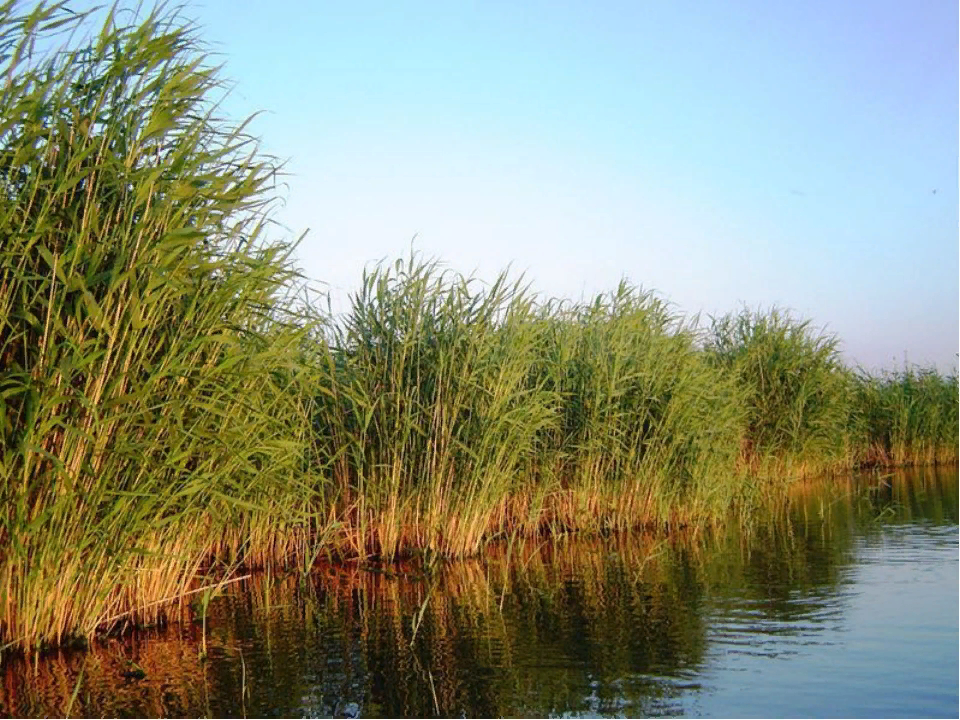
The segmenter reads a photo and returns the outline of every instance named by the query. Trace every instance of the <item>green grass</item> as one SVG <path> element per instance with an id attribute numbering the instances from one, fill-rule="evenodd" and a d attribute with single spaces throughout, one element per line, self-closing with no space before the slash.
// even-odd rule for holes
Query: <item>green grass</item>
<path id="1" fill-rule="evenodd" d="M 546 328 L 535 378 L 560 396 L 559 424 L 541 434 L 541 481 L 551 483 L 561 501 L 551 510 L 560 528 L 623 529 L 649 523 L 685 522 L 691 516 L 711 517 L 728 505 L 735 483 L 734 463 L 743 412 L 735 384 L 705 361 L 697 346 L 696 326 L 685 321 L 654 295 L 624 283 L 615 291 L 582 305 L 549 303 L 541 310 L 540 323 Z"/>
<path id="2" fill-rule="evenodd" d="M 779 310 L 728 315 L 705 329 L 651 293 L 625 283 L 587 303 L 547 300 L 505 273 L 487 285 L 415 255 L 365 272 L 347 315 L 337 318 L 304 302 L 292 243 L 272 240 L 269 216 L 277 167 L 243 131 L 216 116 L 221 84 L 190 27 L 162 9 L 127 27 L 109 15 L 97 35 L 78 41 L 89 22 L 56 4 L 25 11 L 9 1 L 0 5 L 0 193 L 0 564 L 0 647 L 37 648 L 124 625 L 159 621 L 196 586 L 214 586 L 240 567 L 310 567 L 319 554 L 339 557 L 472 556 L 490 541 L 549 532 L 695 528 L 722 519 L 732 506 L 747 507 L 771 480 L 870 463 L 957 462 L 957 379 L 921 369 L 876 377 L 850 371 L 841 362 L 836 339 Z M 74 47 L 55 54 L 33 54 L 61 32 L 72 32 Z"/>
<path id="3" fill-rule="evenodd" d="M 796 318 L 783 309 L 773 308 L 766 312 L 746 309 L 713 319 L 705 352 L 715 366 L 735 377 L 748 411 L 742 441 L 742 460 L 754 473 L 788 475 L 804 474 L 837 466 L 849 466 L 852 461 L 851 415 L 854 411 L 852 374 L 841 361 L 838 338 L 813 327 L 810 321 Z"/>
<path id="4" fill-rule="evenodd" d="M 420 547 L 460 556 L 475 551 L 483 535 L 507 529 L 506 498 L 531 469 L 537 435 L 555 419 L 556 394 L 529 382 L 539 336 L 531 299 L 522 285 L 508 283 L 503 275 L 488 288 L 413 257 L 368 272 L 345 320 L 332 331 L 314 420 L 322 456 L 333 482 L 328 500 L 346 543 L 356 555 L 369 551 L 391 556 L 401 547 Z"/>
<path id="5" fill-rule="evenodd" d="M 328 502 L 349 552 L 392 556 L 406 546 L 458 556 L 475 553 L 486 538 L 545 530 L 618 529 L 719 515 L 735 493 L 735 461 L 742 414 L 734 382 L 711 366 L 696 348 L 696 333 L 653 296 L 626 285 L 586 306 L 539 301 L 519 282 L 510 283 L 504 275 L 488 287 L 415 257 L 368 272 L 345 320 L 333 328 L 314 420 L 324 465 L 333 477 Z"/>
<path id="6" fill-rule="evenodd" d="M 0 43 L 7 51 L 1 106 L 0 182 L 6 200 L 0 212 L 0 442 L 0 635 L 5 643 L 56 643 L 73 633 L 88 634 L 106 619 L 140 607 L 146 617 L 156 600 L 181 594 L 214 544 L 232 545 L 226 529 L 279 521 L 302 526 L 310 496 L 302 471 L 310 437 L 300 358 L 305 326 L 284 311 L 283 299 L 298 279 L 290 260 L 291 246 L 264 240 L 264 215 L 275 170 L 240 129 L 225 128 L 212 114 L 219 81 L 195 52 L 192 32 L 169 24 L 172 18 L 153 14 L 136 27 L 118 27 L 111 18 L 83 48 L 35 60 L 28 48 L 59 22 L 77 23 L 56 6 L 41 6 L 24 16 L 9 2 L 0 7 Z M 248 546 L 249 532 L 232 543 Z"/>
<path id="7" fill-rule="evenodd" d="M 878 376 L 862 373 L 857 376 L 855 401 L 858 413 L 858 430 L 865 449 L 863 460 L 864 464 L 904 465 L 956 463 L 958 458 L 958 437 L 960 430 L 958 419 L 958 378 L 956 373 L 945 376 L 932 369 L 906 367 L 902 370 L 884 373 Z"/>

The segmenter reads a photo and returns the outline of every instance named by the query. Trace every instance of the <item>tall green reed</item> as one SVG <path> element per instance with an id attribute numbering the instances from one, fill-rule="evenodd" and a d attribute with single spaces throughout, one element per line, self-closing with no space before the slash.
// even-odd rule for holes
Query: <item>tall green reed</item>
<path id="1" fill-rule="evenodd" d="M 216 115 L 217 72 L 207 66 L 192 30 L 159 9 L 135 25 L 121 26 L 112 11 L 87 45 L 36 56 L 31 51 L 58 30 L 84 31 L 86 17 L 73 15 L 62 5 L 41 4 L 28 13 L 9 1 L 0 6 L 0 45 L 5 49 L 0 98 L 0 180 L 5 201 L 0 212 L 0 400 L 0 635 L 6 643 L 56 643 L 73 633 L 88 634 L 107 619 L 131 610 L 154 616 L 155 601 L 181 594 L 209 553 L 232 544 L 223 532 L 240 523 L 256 524 L 258 516 L 285 518 L 302 526 L 309 485 L 300 479 L 308 440 L 308 412 L 297 389 L 305 375 L 298 361 L 304 323 L 284 310 L 297 277 L 290 260 L 291 246 L 265 240 L 266 218 L 275 168 L 243 131 L 223 124 Z"/>
<path id="2" fill-rule="evenodd" d="M 736 378 L 748 410 L 742 443 L 742 461 L 756 473 L 783 475 L 802 474 L 851 463 L 853 450 L 850 423 L 853 406 L 853 376 L 842 362 L 837 338 L 813 327 L 809 320 L 802 320 L 779 308 L 753 311 L 745 309 L 713 319 L 705 347 L 705 354 L 716 367 Z"/>
<path id="3" fill-rule="evenodd" d="M 459 555 L 475 552 L 484 535 L 506 531 L 509 523 L 505 502 L 530 473 L 538 430 L 552 422 L 556 397 L 528 381 L 537 348 L 532 301 L 521 282 L 509 282 L 504 274 L 488 287 L 412 255 L 408 260 L 377 267 L 366 275 L 343 324 L 335 327 L 326 366 L 328 372 L 314 424 L 322 434 L 337 492 L 335 500 L 356 552 L 371 550 L 391 557 L 403 544 Z"/>
<path id="4" fill-rule="evenodd" d="M 393 555 L 405 548 L 421 548 L 453 555 L 473 554 L 490 537 L 547 530 L 610 529 L 690 521 L 699 516 L 717 517 L 736 493 L 736 460 L 742 413 L 734 382 L 711 366 L 697 349 L 695 325 L 674 316 L 662 301 L 627 284 L 587 305 L 537 301 L 521 283 L 502 275 L 488 287 L 413 256 L 368 272 L 345 320 L 333 328 L 315 423 L 336 490 L 332 500 L 347 553 Z"/>
<path id="5" fill-rule="evenodd" d="M 899 465 L 956 462 L 958 457 L 958 438 L 960 434 L 960 397 L 957 374 L 943 375 L 931 368 L 906 367 L 901 370 L 872 375 L 864 372 L 857 373 L 856 384 L 857 430 L 864 445 L 864 461 L 868 464 Z"/>
<path id="6" fill-rule="evenodd" d="M 735 450 L 742 412 L 734 383 L 710 366 L 697 350 L 695 323 L 685 321 L 653 294 L 623 283 L 617 290 L 587 303 L 569 306 L 553 303 L 544 307 L 541 320 L 548 330 L 539 370 L 546 386 L 559 393 L 563 401 L 561 425 L 542 438 L 542 450 L 555 479 L 571 503 L 560 512 L 561 524 L 576 528 L 592 522 L 609 529 L 665 522 L 678 512 L 711 514 L 729 500 L 734 478 Z"/>

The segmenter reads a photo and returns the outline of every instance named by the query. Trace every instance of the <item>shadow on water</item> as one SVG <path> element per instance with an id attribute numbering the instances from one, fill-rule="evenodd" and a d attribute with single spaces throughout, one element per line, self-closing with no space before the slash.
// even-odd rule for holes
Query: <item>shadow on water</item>
<path id="1" fill-rule="evenodd" d="M 958 514 L 957 473 L 928 470 L 809 483 L 793 488 L 783 502 L 711 537 L 662 539 L 648 536 L 575 537 L 494 547 L 474 561 L 449 564 L 429 575 L 417 565 L 324 567 L 309 577 L 259 575 L 229 588 L 210 605 L 206 628 L 206 658 L 202 658 L 204 628 L 197 622 L 105 641 L 89 651 L 60 652 L 29 660 L 7 659 L 2 668 L 0 715 L 147 716 L 495 716 L 712 714 L 711 697 L 720 683 L 713 669 L 735 667 L 738 656 L 788 659 L 824 651 L 845 630 L 857 589 L 857 569 L 873 548 L 906 529 L 915 537 L 955 546 Z"/>

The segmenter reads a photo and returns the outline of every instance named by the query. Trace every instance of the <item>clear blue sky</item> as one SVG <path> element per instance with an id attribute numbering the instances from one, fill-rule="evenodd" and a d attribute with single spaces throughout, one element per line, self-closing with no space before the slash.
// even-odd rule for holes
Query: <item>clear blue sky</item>
<path id="1" fill-rule="evenodd" d="M 847 359 L 875 369 L 909 361 L 953 369 L 958 349 L 958 296 L 958 4 L 952 0 L 559 2 L 325 2 L 205 0 L 186 4 L 236 86 L 228 107 L 238 117 L 264 109 L 254 128 L 268 151 L 288 159 L 288 201 L 276 217 L 295 233 L 310 228 L 299 254 L 307 275 L 330 284 L 336 301 L 357 286 L 365 263 L 406 253 L 411 244 L 455 269 L 488 278 L 510 263 L 546 295 L 577 298 L 613 288 L 622 276 L 659 292 L 686 312 L 716 313 L 749 306 L 785 305 L 842 337 Z"/>

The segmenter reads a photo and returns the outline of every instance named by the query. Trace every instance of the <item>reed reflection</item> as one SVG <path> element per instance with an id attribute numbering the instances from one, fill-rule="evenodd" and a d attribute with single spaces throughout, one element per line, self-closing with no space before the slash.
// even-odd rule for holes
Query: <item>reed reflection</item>
<path id="1" fill-rule="evenodd" d="M 323 566 L 310 576 L 260 574 L 226 589 L 209 607 L 205 631 L 199 606 L 190 609 L 185 624 L 100 643 L 88 651 L 64 651 L 34 659 L 6 659 L 0 691 L 0 714 L 94 716 L 371 716 L 678 715 L 701 695 L 704 667 L 718 651 L 789 658 L 798 646 L 828 642 L 829 631 L 843 628 L 858 544 L 904 527 L 934 528 L 957 524 L 957 476 L 928 472 L 805 483 L 774 499 L 764 512 L 743 517 L 714 532 L 670 539 L 642 535 L 570 536 L 543 542 L 527 541 L 491 547 L 476 560 L 440 565 L 422 559 L 397 565 Z"/>

